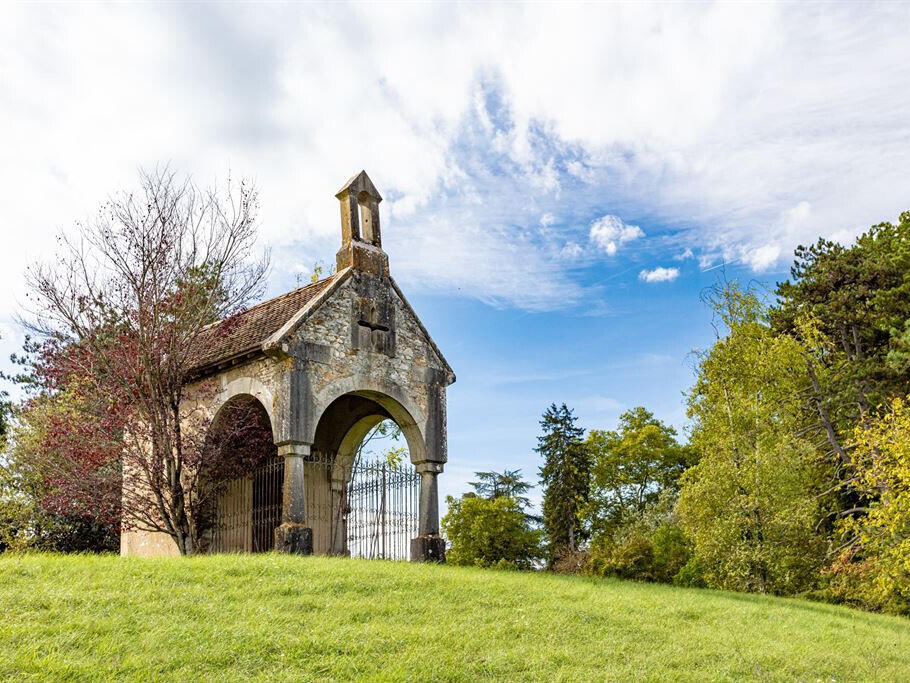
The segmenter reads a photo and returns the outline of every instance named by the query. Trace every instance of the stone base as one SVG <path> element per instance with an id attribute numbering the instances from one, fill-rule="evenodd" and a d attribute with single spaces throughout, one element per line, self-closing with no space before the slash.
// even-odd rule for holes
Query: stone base
<path id="1" fill-rule="evenodd" d="M 416 562 L 436 562 L 441 563 L 445 562 L 445 540 L 439 536 L 419 536 L 411 540 L 411 561 Z"/>
<path id="2" fill-rule="evenodd" d="M 312 529 L 303 525 L 284 523 L 279 526 L 275 531 L 275 548 L 278 552 L 292 554 L 311 555 L 313 552 L 313 533 Z"/>

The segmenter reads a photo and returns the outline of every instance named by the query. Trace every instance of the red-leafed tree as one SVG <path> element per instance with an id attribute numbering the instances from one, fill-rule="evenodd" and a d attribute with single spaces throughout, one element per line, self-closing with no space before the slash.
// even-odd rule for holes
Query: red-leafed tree
<path id="1" fill-rule="evenodd" d="M 248 470 L 251 463 L 270 450 L 271 439 L 252 405 L 232 404 L 217 430 L 210 430 L 209 417 L 200 407 L 206 395 L 187 402 L 185 392 L 205 325 L 239 312 L 262 292 L 268 257 L 254 258 L 257 218 L 257 194 L 248 183 L 204 190 L 166 169 L 141 175 L 138 192 L 115 194 L 89 222 L 78 224 L 75 233 L 59 235 L 60 253 L 55 261 L 29 267 L 27 278 L 31 308 L 26 324 L 45 338 L 34 374 L 40 399 L 55 403 L 53 418 L 43 421 L 42 443 L 35 457 L 46 459 L 47 505 L 106 515 L 117 509 L 113 499 L 122 500 L 122 528 L 167 532 L 183 555 L 201 551 L 210 522 L 214 498 L 221 483 Z"/>

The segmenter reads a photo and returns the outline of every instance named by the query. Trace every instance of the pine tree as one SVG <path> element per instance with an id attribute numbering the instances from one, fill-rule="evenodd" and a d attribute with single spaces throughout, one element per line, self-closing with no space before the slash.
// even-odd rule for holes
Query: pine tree
<path id="1" fill-rule="evenodd" d="M 582 440 L 584 430 L 576 425 L 577 419 L 564 403 L 558 407 L 553 403 L 544 414 L 540 423 L 543 433 L 538 439 L 537 451 L 544 459 L 544 464 L 539 470 L 543 492 L 543 520 L 549 546 L 551 561 L 563 551 L 575 551 L 584 535 L 582 523 L 582 513 L 589 498 L 591 460 L 589 451 Z"/>
<path id="2" fill-rule="evenodd" d="M 503 472 L 489 471 L 475 472 L 478 481 L 468 483 L 474 490 L 475 495 L 489 499 L 494 499 L 500 497 L 510 497 L 516 500 L 520 507 L 524 509 L 530 506 L 530 501 L 525 494 L 534 486 L 524 480 L 521 474 L 521 470 L 504 470 Z"/>

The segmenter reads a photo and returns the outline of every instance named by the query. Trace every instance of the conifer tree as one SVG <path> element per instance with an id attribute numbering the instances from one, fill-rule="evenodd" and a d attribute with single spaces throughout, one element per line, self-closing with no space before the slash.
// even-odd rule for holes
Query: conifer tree
<path id="1" fill-rule="evenodd" d="M 539 471 L 543 490 L 543 520 L 549 546 L 551 563 L 563 551 L 575 551 L 584 535 L 582 514 L 588 502 L 590 483 L 590 454 L 581 437 L 585 431 L 576 425 L 577 419 L 567 406 L 551 404 L 544 414 L 540 423 L 543 433 L 538 439 L 537 451 L 545 460 Z"/>
<path id="2" fill-rule="evenodd" d="M 489 499 L 494 499 L 500 497 L 509 497 L 515 499 L 519 506 L 524 509 L 530 506 L 530 501 L 525 494 L 529 492 L 533 487 L 530 483 L 526 482 L 521 474 L 521 470 L 504 470 L 503 472 L 489 471 L 474 472 L 478 481 L 468 482 L 474 490 L 475 495 Z"/>

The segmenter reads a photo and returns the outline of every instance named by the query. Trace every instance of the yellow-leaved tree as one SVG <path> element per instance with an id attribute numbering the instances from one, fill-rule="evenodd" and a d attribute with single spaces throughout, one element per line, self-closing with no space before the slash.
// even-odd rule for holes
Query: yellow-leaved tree
<path id="1" fill-rule="evenodd" d="M 683 475 L 678 510 L 683 529 L 694 542 L 694 562 L 708 587 L 765 593 L 792 594 L 812 588 L 824 558 L 824 536 L 816 529 L 821 513 L 817 493 L 821 455 L 812 440 L 805 437 L 802 408 L 809 385 L 802 346 L 789 335 L 774 335 L 768 323 L 768 309 L 755 294 L 728 284 L 714 292 L 709 301 L 717 313 L 718 336 L 713 348 L 699 356 L 696 382 L 690 393 L 688 409 L 693 422 L 690 443 L 700 460 Z"/>
<path id="2" fill-rule="evenodd" d="M 910 399 L 896 398 L 866 428 L 856 427 L 855 446 L 851 452 L 856 488 L 866 500 L 866 515 L 844 519 L 843 529 L 852 542 L 839 563 L 841 570 L 835 565 L 835 588 L 839 588 L 842 597 L 870 608 L 910 614 L 910 403 Z"/>

